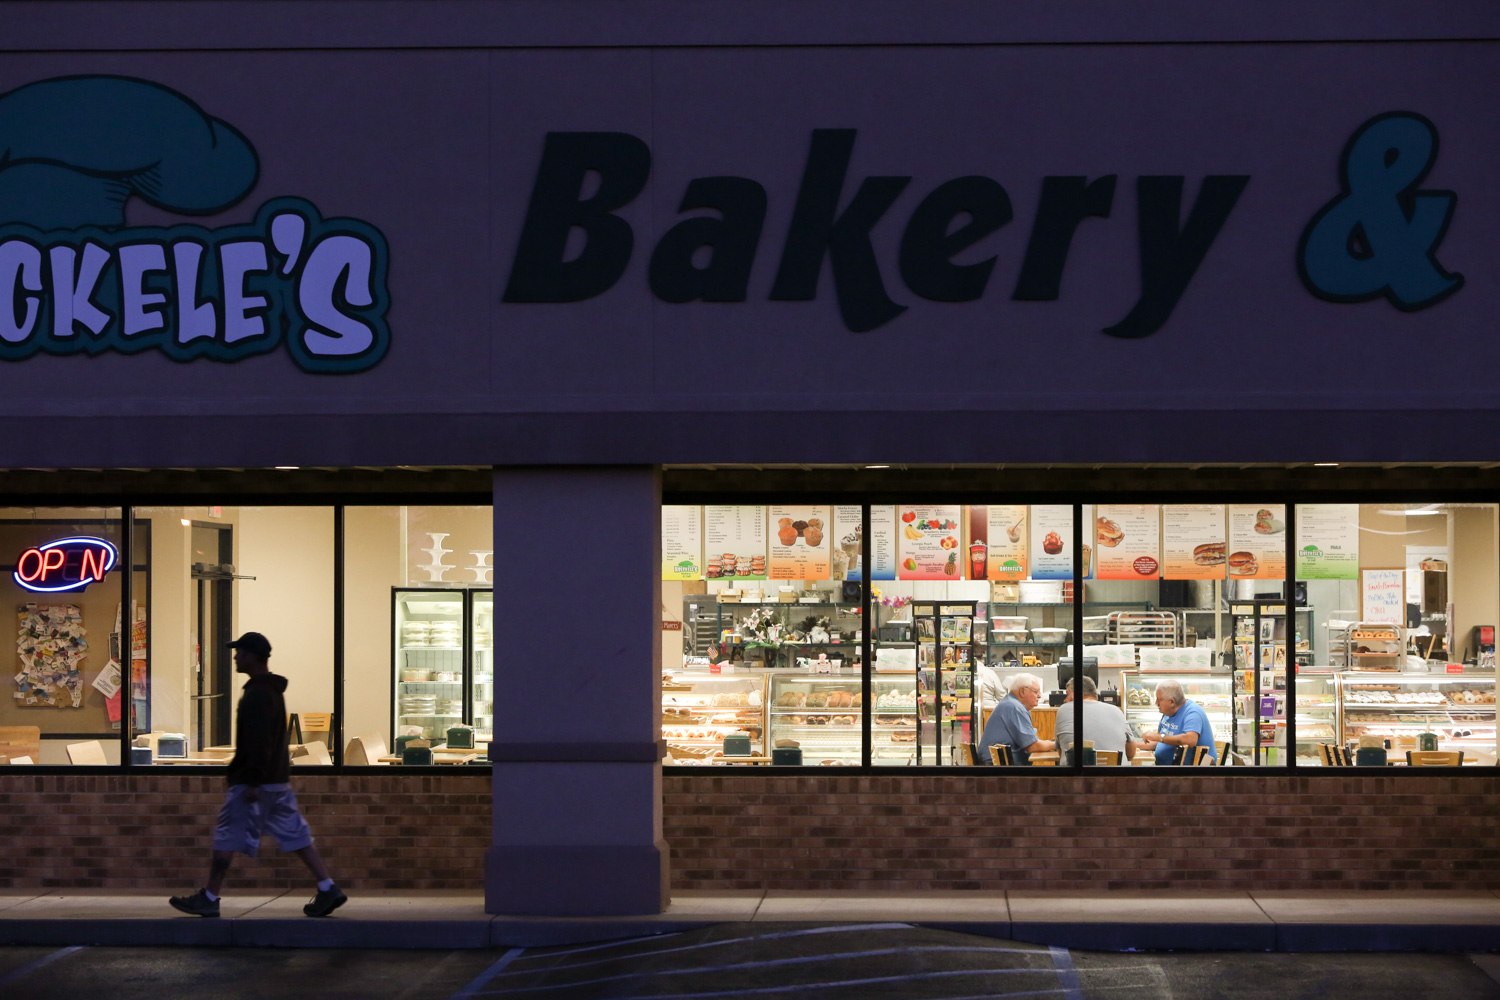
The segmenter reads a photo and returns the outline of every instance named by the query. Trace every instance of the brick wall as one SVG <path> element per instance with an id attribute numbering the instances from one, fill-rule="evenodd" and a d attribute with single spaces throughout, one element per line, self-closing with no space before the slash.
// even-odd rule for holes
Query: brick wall
<path id="1" fill-rule="evenodd" d="M 854 776 L 666 775 L 663 831 L 672 848 L 673 887 L 679 889 L 1123 889 L 1500 888 L 1500 779 L 1492 777 L 1238 776 L 1146 772 L 1110 776 Z M 4 774 L 0 786 L 0 887 L 191 888 L 203 879 L 223 778 L 169 772 L 128 777 Z M 353 888 L 481 889 L 484 853 L 490 842 L 490 785 L 485 776 L 297 776 L 299 800 L 338 879 Z M 261 859 L 237 862 L 230 883 L 238 889 L 303 888 L 308 878 L 296 858 L 278 855 L 267 841 Z"/>
<path id="2" fill-rule="evenodd" d="M 673 886 L 680 889 L 935 890 L 980 889 L 1412 889 L 1500 888 L 1500 780 L 1493 777 L 1267 776 L 1190 775 L 1149 771 L 1109 776 L 914 776 L 720 777 L 667 775 L 665 782 L 665 837 L 672 847 Z"/>
<path id="3" fill-rule="evenodd" d="M 223 776 L 195 776 L 178 772 L 132 776 L 0 775 L 0 887 L 34 888 L 81 887 L 192 889 L 206 878 L 213 824 L 223 797 Z M 299 801 L 335 877 L 347 887 L 407 889 L 482 889 L 484 852 L 490 843 L 490 786 L 487 776 L 297 776 L 293 778 Z M 267 839 L 257 860 L 237 859 L 228 884 L 235 890 L 306 888 L 307 871 L 295 856 L 278 854 Z"/>

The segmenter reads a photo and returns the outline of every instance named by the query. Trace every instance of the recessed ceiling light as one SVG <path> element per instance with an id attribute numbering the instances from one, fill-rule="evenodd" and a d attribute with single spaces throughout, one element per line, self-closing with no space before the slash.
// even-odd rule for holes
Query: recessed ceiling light
<path id="1" fill-rule="evenodd" d="M 1338 467 L 1340 463 L 1332 462 L 1322 462 L 1318 463 L 1313 463 L 1314 467 Z"/>
<path id="2" fill-rule="evenodd" d="M 181 519 L 181 525 L 187 527 L 192 527 L 192 522 L 188 519 Z"/>
<path id="3" fill-rule="evenodd" d="M 868 465 L 864 468 L 868 470 L 879 469 L 887 469 L 891 466 L 887 465 Z"/>
<path id="4" fill-rule="evenodd" d="M 297 470 L 301 467 L 293 466 L 276 466 L 275 469 L 280 470 Z"/>

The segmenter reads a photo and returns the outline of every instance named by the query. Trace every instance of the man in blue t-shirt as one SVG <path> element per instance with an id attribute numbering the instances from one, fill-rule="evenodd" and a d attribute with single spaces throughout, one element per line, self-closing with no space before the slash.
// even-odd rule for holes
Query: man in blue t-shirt
<path id="1" fill-rule="evenodd" d="M 1042 683 L 1041 679 L 1029 673 L 1019 673 L 1010 678 L 1008 695 L 1000 701 L 989 717 L 982 734 L 979 747 L 980 760 L 989 763 L 989 747 L 993 745 L 1008 745 L 1014 753 L 1051 751 L 1056 747 L 1053 741 L 1039 739 L 1032 723 L 1031 711 L 1040 701 Z"/>
<path id="2" fill-rule="evenodd" d="M 1174 680 L 1163 680 L 1155 686 L 1155 700 L 1162 717 L 1157 731 L 1143 733 L 1143 740 L 1153 748 L 1157 765 L 1171 765 L 1178 747 L 1207 746 L 1209 759 L 1217 761 L 1217 753 L 1212 729 L 1206 713 L 1200 705 L 1187 698 L 1180 683 Z"/>

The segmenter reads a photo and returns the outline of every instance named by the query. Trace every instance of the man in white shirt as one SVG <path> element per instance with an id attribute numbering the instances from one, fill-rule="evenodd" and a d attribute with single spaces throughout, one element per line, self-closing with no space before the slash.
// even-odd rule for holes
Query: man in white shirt
<path id="1" fill-rule="evenodd" d="M 1084 741 L 1093 743 L 1095 751 L 1115 751 L 1121 754 L 1121 763 L 1127 763 L 1134 755 L 1138 746 L 1120 708 L 1097 701 L 1097 686 L 1092 678 L 1085 676 L 1081 679 L 1084 705 Z M 1067 695 L 1063 706 L 1058 708 L 1055 737 L 1059 750 L 1064 752 L 1073 745 L 1074 711 L 1072 707 L 1075 679 L 1070 679 L 1067 686 Z"/>

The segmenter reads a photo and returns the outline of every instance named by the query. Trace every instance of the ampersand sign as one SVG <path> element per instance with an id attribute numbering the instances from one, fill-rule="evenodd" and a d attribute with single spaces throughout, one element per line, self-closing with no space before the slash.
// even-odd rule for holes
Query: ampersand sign
<path id="1" fill-rule="evenodd" d="M 1417 190 L 1437 159 L 1438 137 L 1434 125 L 1423 116 L 1409 112 L 1390 112 L 1371 119 L 1359 128 L 1343 150 L 1340 166 L 1341 194 L 1325 205 L 1306 227 L 1298 246 L 1298 269 L 1306 288 L 1321 299 L 1342 303 L 1364 301 L 1383 295 L 1400 310 L 1412 311 L 1431 306 L 1457 291 L 1463 285 L 1463 276 L 1446 271 L 1434 256 L 1452 218 L 1457 198 L 1453 191 Z"/>

